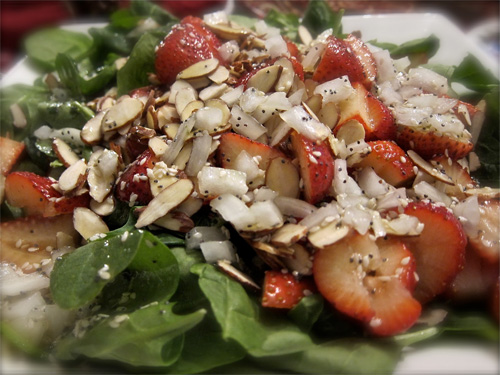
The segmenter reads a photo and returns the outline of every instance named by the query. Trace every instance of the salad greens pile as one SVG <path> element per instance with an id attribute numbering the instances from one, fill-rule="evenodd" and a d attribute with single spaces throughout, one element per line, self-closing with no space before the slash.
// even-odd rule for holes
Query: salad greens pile
<path id="1" fill-rule="evenodd" d="M 429 339 L 464 336 L 498 342 L 498 328 L 487 317 L 476 311 L 451 312 L 440 326 L 418 325 L 405 334 L 385 339 L 364 338 L 358 327 L 330 309 L 321 296 L 316 294 L 303 298 L 299 304 L 288 312 L 262 309 L 257 292 L 248 289 L 205 262 L 200 251 L 186 249 L 179 234 L 136 229 L 128 205 L 123 205 L 105 221 L 113 230 L 103 238 L 91 242 L 62 257 L 52 271 L 50 288 L 53 300 L 62 308 L 79 310 L 81 317 L 74 331 L 60 338 L 51 349 L 51 354 L 62 361 L 110 360 L 138 371 L 157 371 L 163 373 L 196 373 L 212 371 L 218 373 L 289 373 L 390 373 L 395 369 L 404 347 Z M 118 95 L 149 84 L 148 73 L 154 72 L 155 47 L 178 20 L 161 8 L 146 1 L 132 1 L 130 8 L 114 12 L 107 26 L 89 29 L 89 35 L 61 29 L 41 30 L 26 39 L 26 51 L 30 62 L 46 73 L 56 72 L 61 84 L 55 87 L 41 77 L 31 86 L 18 84 L 1 89 L 1 134 L 26 142 L 29 158 L 16 167 L 45 175 L 50 167 L 57 171 L 57 159 L 49 144 L 32 134 L 42 124 L 55 129 L 66 127 L 81 128 L 93 114 L 84 104 L 116 85 Z M 487 117 L 475 151 L 481 159 L 481 167 L 474 176 L 488 186 L 498 186 L 500 141 L 498 121 L 499 81 L 471 54 L 459 65 L 450 67 L 426 65 L 469 89 L 468 101 L 486 100 Z M 265 19 L 268 24 L 279 27 L 288 38 L 298 41 L 298 26 L 305 25 L 313 36 L 330 27 L 336 36 L 342 34 L 342 12 L 333 12 L 323 1 L 311 1 L 303 19 L 271 11 Z M 401 45 L 391 45 L 374 41 L 369 42 L 389 49 L 393 57 L 405 55 L 431 57 L 439 47 L 439 40 L 433 35 Z M 2 335 L 22 349 L 29 349 L 29 337 L 22 338 L 3 323 Z M 27 126 L 21 129 L 14 127 L 10 106 L 16 102 L 27 116 Z M 16 217 L 20 212 L 3 202 L 2 210 L 3 217 Z M 257 20 L 244 16 L 231 16 L 240 24 L 250 26 Z M 207 221 L 208 212 L 200 212 L 194 222 L 201 226 Z M 117 70 L 117 60 L 128 57 L 122 68 Z M 48 351 L 39 351 L 37 355 L 44 357 Z M 103 271 L 103 262 L 110 267 Z"/>

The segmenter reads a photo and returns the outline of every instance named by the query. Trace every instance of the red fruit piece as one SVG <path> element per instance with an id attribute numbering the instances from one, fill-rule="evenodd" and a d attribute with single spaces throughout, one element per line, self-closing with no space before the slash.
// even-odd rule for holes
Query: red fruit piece
<path id="1" fill-rule="evenodd" d="M 340 116 L 337 125 L 334 129 L 334 134 L 337 134 L 340 128 L 349 121 L 354 120 L 359 121 L 363 126 L 365 130 L 365 141 L 380 140 L 391 140 L 395 139 L 397 130 L 393 116 L 390 110 L 378 99 L 373 95 L 360 83 L 353 83 L 352 86 L 357 92 L 347 100 L 342 102 L 340 106 Z"/>
<path id="2" fill-rule="evenodd" d="M 403 125 L 398 128 L 396 139 L 397 143 L 405 150 L 413 150 L 426 160 L 430 159 L 436 155 L 446 155 L 453 160 L 462 158 L 469 154 L 473 147 L 469 134 L 464 133 L 461 137 L 451 134 L 439 133 L 428 127 L 423 127 L 403 126 Z"/>
<path id="3" fill-rule="evenodd" d="M 469 237 L 470 246 L 477 254 L 490 263 L 498 264 L 500 257 L 499 228 L 500 230 L 500 199 L 491 199 L 479 198 L 479 205 L 480 219 L 477 228 L 477 235 Z"/>
<path id="4" fill-rule="evenodd" d="M 415 178 L 414 163 L 398 145 L 392 141 L 372 141 L 367 144 L 371 147 L 371 152 L 362 158 L 361 161 L 353 165 L 354 168 L 362 168 L 369 167 L 373 168 L 375 172 L 387 182 L 396 187 L 407 186 Z"/>
<path id="5" fill-rule="evenodd" d="M 356 82 L 360 82 L 370 91 L 376 76 L 376 67 L 375 62 L 368 48 L 358 39 L 350 34 L 346 40 L 339 39 L 334 36 L 329 37 L 322 57 L 313 75 L 313 80 L 321 83 L 347 75 L 351 83 Z"/>
<path id="6" fill-rule="evenodd" d="M 464 230 L 460 222 L 446 207 L 423 201 L 418 202 L 411 202 L 404 210 L 405 214 L 417 217 L 424 227 L 420 235 L 403 239 L 416 258 L 417 266 L 417 272 L 419 279 L 414 295 L 421 303 L 425 303 L 444 292 L 459 272 L 463 269 L 465 258 L 465 251 L 467 240 Z"/>
<path id="7" fill-rule="evenodd" d="M 24 143 L 13 140 L 8 138 L 0 137 L 0 174 L 7 175 L 11 170 L 21 155 L 25 147 Z"/>
<path id="8" fill-rule="evenodd" d="M 77 207 L 89 207 L 90 196 L 87 194 L 69 197 L 64 196 L 52 186 L 56 181 L 47 177 L 43 177 L 30 172 L 13 172 L 8 175 L 5 182 L 5 196 L 8 203 L 13 206 L 23 208 L 27 215 L 41 215 L 47 217 L 70 213 Z"/>
<path id="9" fill-rule="evenodd" d="M 329 146 L 325 143 L 311 140 L 300 134 L 294 131 L 291 135 L 291 142 L 293 150 L 299 162 L 300 170 L 300 174 L 302 178 L 304 186 L 304 192 L 305 200 L 312 204 L 320 202 L 329 192 L 332 182 L 334 174 L 334 160 Z"/>
<path id="10" fill-rule="evenodd" d="M 157 161 L 159 160 L 153 152 L 148 149 L 138 156 L 136 160 L 128 166 L 118 179 L 116 183 L 115 194 L 118 199 L 125 202 L 140 205 L 147 205 L 153 198 L 151 187 L 147 172 L 147 168 L 152 169 Z"/>
<path id="11" fill-rule="evenodd" d="M 290 273 L 284 273 L 280 271 L 272 271 L 265 271 L 262 300 L 262 306 L 266 307 L 277 308 L 291 309 L 305 296 L 315 290 L 314 282 L 309 278 L 298 279 Z"/>
<path id="12" fill-rule="evenodd" d="M 161 83 L 170 84 L 175 80 L 178 73 L 197 62 L 212 58 L 216 58 L 222 62 L 218 49 L 221 44 L 215 34 L 203 26 L 203 21 L 196 17 L 187 16 L 183 19 L 180 24 L 174 26 L 170 32 L 160 44 L 156 52 L 155 65 L 156 74 Z"/>
<path id="13" fill-rule="evenodd" d="M 62 232 L 72 237 L 76 246 L 79 235 L 74 228 L 71 214 L 65 214 L 52 217 L 31 216 L 0 223 L 0 229 L 1 233 L 0 242 L 2 251 L 0 253 L 0 261 L 14 264 L 26 273 L 32 272 L 36 270 L 44 259 L 51 259 L 50 251 L 58 248 L 57 237 L 57 233 Z"/>
<path id="14" fill-rule="evenodd" d="M 219 165 L 224 168 L 231 169 L 235 169 L 235 160 L 242 151 L 246 151 L 250 156 L 259 158 L 258 159 L 259 168 L 266 171 L 271 160 L 279 157 L 287 159 L 285 155 L 280 151 L 270 146 L 250 139 L 241 135 L 234 133 L 224 133 L 221 137 L 219 146 L 217 150 L 217 160 Z"/>
<path id="15" fill-rule="evenodd" d="M 403 332 L 412 326 L 420 316 L 421 306 L 419 302 L 412 297 L 411 291 L 415 282 L 414 272 L 415 268 L 414 258 L 403 242 L 395 238 L 373 240 L 368 234 L 362 235 L 352 230 L 347 236 L 333 244 L 317 251 L 314 256 L 313 267 L 313 275 L 319 292 L 339 311 L 361 322 L 372 333 L 379 336 L 388 336 Z"/>

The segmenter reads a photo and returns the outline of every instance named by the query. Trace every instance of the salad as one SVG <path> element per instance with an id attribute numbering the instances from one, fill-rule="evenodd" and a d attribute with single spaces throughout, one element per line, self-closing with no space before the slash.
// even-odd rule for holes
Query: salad
<path id="1" fill-rule="evenodd" d="M 494 346 L 498 344 L 499 179 L 498 80 L 471 54 L 458 66 L 428 65 L 428 59 L 440 48 L 435 35 L 398 45 L 342 33 L 342 16 L 320 1 L 311 2 L 303 18 L 271 11 L 264 20 L 220 12 L 179 20 L 152 3 L 132 0 L 130 8 L 115 12 L 106 27 L 89 29 L 89 35 L 61 29 L 42 30 L 26 39 L 29 60 L 47 72 L 31 86 L 15 85 L 2 89 L 1 186 L 2 206 L 1 239 L 2 338 L 33 357 L 66 365 L 115 366 L 133 372 L 191 373 L 209 372 L 392 373 L 406 348 L 445 338 L 482 340 Z M 457 82 L 467 89 L 459 96 L 453 87 Z"/>

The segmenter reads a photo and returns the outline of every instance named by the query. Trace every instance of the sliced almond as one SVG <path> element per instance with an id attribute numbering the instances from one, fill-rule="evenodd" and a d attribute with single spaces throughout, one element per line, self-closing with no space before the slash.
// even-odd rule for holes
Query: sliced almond
<path id="1" fill-rule="evenodd" d="M 175 176 L 167 175 L 158 176 L 158 173 L 154 174 L 154 172 L 149 179 L 150 183 L 150 189 L 153 196 L 154 198 L 158 195 L 165 189 L 172 185 L 179 180 L 179 178 Z"/>
<path id="2" fill-rule="evenodd" d="M 211 58 L 206 60 L 200 61 L 190 66 L 182 71 L 178 73 L 177 78 L 183 80 L 197 78 L 209 75 L 215 71 L 219 65 L 219 60 L 215 58 Z"/>
<path id="3" fill-rule="evenodd" d="M 320 121 L 326 125 L 331 129 L 333 129 L 337 123 L 339 117 L 337 107 L 336 109 L 336 104 L 333 102 L 329 102 L 322 106 L 318 113 L 318 117 Z"/>
<path id="4" fill-rule="evenodd" d="M 309 242 L 313 245 L 318 248 L 322 248 L 328 245 L 330 245 L 340 240 L 346 236 L 349 232 L 349 227 L 344 225 L 340 225 L 339 222 L 333 222 L 316 231 L 309 233 L 308 238 Z"/>
<path id="5" fill-rule="evenodd" d="M 175 103 L 175 107 L 178 113 L 181 114 L 188 104 L 198 99 L 198 95 L 196 91 L 191 87 L 189 88 L 184 88 L 180 90 L 179 91 L 176 96 Z"/>
<path id="6" fill-rule="evenodd" d="M 226 40 L 243 40 L 247 36 L 251 34 L 250 30 L 241 28 L 237 28 L 222 24 L 208 24 L 207 26 L 219 37 Z"/>
<path id="7" fill-rule="evenodd" d="M 298 33 L 299 37 L 304 45 L 309 45 L 313 40 L 313 39 L 310 33 L 306 27 L 302 25 L 301 24 L 298 28 Z"/>
<path id="8" fill-rule="evenodd" d="M 190 83 L 184 80 L 176 80 L 172 85 L 170 88 L 170 94 L 168 98 L 168 103 L 171 104 L 175 104 L 177 94 L 180 90 L 185 89 L 190 89 L 194 91 L 196 90 L 190 85 Z"/>
<path id="9" fill-rule="evenodd" d="M 101 140 L 102 136 L 102 122 L 105 115 L 107 111 L 106 110 L 99 112 L 93 117 L 89 120 L 87 122 L 83 127 L 81 133 L 81 140 L 88 145 L 92 145 L 96 144 Z"/>
<path id="10" fill-rule="evenodd" d="M 196 78 L 195 78 L 187 80 L 187 81 L 194 89 L 199 90 L 205 88 L 213 83 L 212 82 L 208 77 L 209 76 L 204 76 Z"/>
<path id="11" fill-rule="evenodd" d="M 221 110 L 222 112 L 222 123 L 223 125 L 227 124 L 229 120 L 231 115 L 230 110 L 228 106 L 223 100 L 219 99 L 210 99 L 205 102 L 205 106 L 211 108 L 216 108 Z"/>
<path id="12" fill-rule="evenodd" d="M 203 199 L 191 196 L 187 199 L 177 207 L 177 211 L 183 212 L 184 213 L 190 217 L 200 210 L 202 208 L 203 204 Z"/>
<path id="13" fill-rule="evenodd" d="M 187 233 L 194 228 L 194 223 L 189 216 L 182 212 L 177 211 L 173 211 L 168 213 L 164 216 L 156 220 L 154 224 L 166 229 L 183 233 Z"/>
<path id="14" fill-rule="evenodd" d="M 218 268 L 225 273 L 237 281 L 244 286 L 249 287 L 255 290 L 259 290 L 260 288 L 250 277 L 231 265 L 231 262 L 227 260 L 218 260 L 217 263 Z"/>
<path id="15" fill-rule="evenodd" d="M 98 215 L 91 210 L 85 207 L 76 207 L 73 213 L 73 225 L 76 230 L 84 239 L 88 240 L 92 237 L 98 234 L 108 233 L 109 229 L 108 227 L 99 215 Z"/>
<path id="16" fill-rule="evenodd" d="M 146 112 L 146 123 L 149 128 L 154 129 L 159 129 L 158 122 L 158 116 L 155 108 L 152 104 L 151 106 L 149 106 Z"/>
<path id="17" fill-rule="evenodd" d="M 297 243 L 291 245 L 294 251 L 293 255 L 289 257 L 284 258 L 283 261 L 286 265 L 289 270 L 295 273 L 296 272 L 302 275 L 311 275 L 312 273 L 313 264 L 311 255 L 304 246 Z"/>
<path id="18" fill-rule="evenodd" d="M 407 154 L 410 158 L 417 166 L 421 170 L 440 181 L 446 184 L 454 185 L 453 179 L 441 171 L 425 160 L 413 150 L 407 150 Z"/>
<path id="19" fill-rule="evenodd" d="M 266 172 L 265 183 L 269 188 L 276 192 L 281 196 L 296 198 L 300 195 L 300 177 L 299 172 L 296 166 L 292 164 L 290 160 L 279 157 L 271 160 Z"/>
<path id="20" fill-rule="evenodd" d="M 219 65 L 215 71 L 208 76 L 208 78 L 212 81 L 217 84 L 221 84 L 225 82 L 229 77 L 230 75 L 229 71 L 225 66 L 221 65 Z"/>
<path id="21" fill-rule="evenodd" d="M 121 100 L 117 101 L 115 105 L 108 110 L 104 116 L 102 123 L 102 128 L 104 132 L 108 132 L 112 131 L 117 130 L 130 124 L 141 115 L 144 108 L 144 105 L 142 101 L 138 99 L 130 97 L 126 97 Z"/>
<path id="22" fill-rule="evenodd" d="M 117 153 L 110 150 L 104 149 L 96 152 L 92 155 L 88 163 L 89 167 L 87 181 L 89 185 L 91 197 L 98 202 L 102 202 L 111 192 L 118 173 L 119 161 L 119 157 Z"/>
<path id="23" fill-rule="evenodd" d="M 58 158 L 64 165 L 64 166 L 68 167 L 72 165 L 80 160 L 80 158 L 66 142 L 59 138 L 54 138 L 52 143 L 52 147 Z"/>
<path id="24" fill-rule="evenodd" d="M 173 209 L 179 205 L 190 196 L 193 190 L 194 186 L 191 180 L 187 179 L 180 179 L 180 180 L 171 185 L 153 198 L 145 209 L 140 215 L 135 226 L 139 228 L 149 225 L 158 219 L 164 216 Z"/>
<path id="25" fill-rule="evenodd" d="M 93 199 L 91 199 L 90 204 L 90 209 L 100 216 L 107 216 L 111 214 L 114 210 L 116 206 L 116 202 L 114 197 L 111 193 L 106 199 L 101 202 L 98 202 Z"/>
<path id="26" fill-rule="evenodd" d="M 175 107 L 175 106 L 169 104 L 165 104 L 157 109 L 156 111 L 158 120 L 158 128 L 162 128 L 167 124 L 179 122 L 180 118 L 180 116 Z"/>
<path id="27" fill-rule="evenodd" d="M 283 227 L 279 228 L 276 232 L 274 232 L 271 238 L 271 243 L 276 246 L 283 246 L 287 247 L 290 246 L 306 236 L 308 228 L 302 225 L 298 224 L 287 223 Z"/>
<path id="28" fill-rule="evenodd" d="M 202 90 L 199 94 L 199 98 L 204 101 L 208 101 L 207 100 L 221 97 L 224 94 L 228 87 L 228 85 L 224 83 L 220 84 L 213 84 L 209 86 Z"/>
<path id="29" fill-rule="evenodd" d="M 174 158 L 173 165 L 180 169 L 180 170 L 184 170 L 189 160 L 192 151 L 193 143 L 194 142 L 187 142 L 182 148 L 175 159 Z"/>
<path id="30" fill-rule="evenodd" d="M 200 109 L 204 107 L 204 105 L 203 101 L 199 100 L 195 100 L 186 105 L 186 106 L 182 112 L 180 118 L 181 122 L 186 120 L 195 112 Z"/>
<path id="31" fill-rule="evenodd" d="M 72 191 L 81 185 L 85 181 L 85 177 L 87 172 L 87 165 L 85 159 L 80 159 L 75 163 L 70 166 L 63 172 L 59 178 L 58 183 L 59 188 L 63 193 L 67 193 Z"/>
<path id="32" fill-rule="evenodd" d="M 261 69 L 254 74 L 247 82 L 247 87 L 253 87 L 263 92 L 267 93 L 273 88 L 277 81 L 280 76 L 283 67 L 279 65 L 273 65 L 268 67 Z"/>
<path id="33" fill-rule="evenodd" d="M 312 112 L 316 118 L 319 119 L 319 117 L 318 116 L 322 107 L 322 99 L 321 95 L 317 94 L 311 96 L 304 102 L 307 107 L 306 109 L 310 115 Z"/>
<path id="34" fill-rule="evenodd" d="M 272 245 L 268 243 L 259 241 L 254 241 L 256 242 L 251 242 L 251 246 L 256 249 L 260 250 L 273 255 L 282 256 L 289 256 L 293 254 L 293 249 L 289 247 L 275 246 Z"/>
<path id="35" fill-rule="evenodd" d="M 500 189 L 496 188 L 484 187 L 480 188 L 471 188 L 465 189 L 464 193 L 469 196 L 475 195 L 481 198 L 497 199 L 500 198 Z"/>
<path id="36" fill-rule="evenodd" d="M 292 63 L 289 59 L 285 58 L 280 58 L 273 64 L 276 65 L 282 66 L 282 71 L 275 85 L 275 90 L 279 92 L 283 92 L 287 93 L 292 86 L 294 79 L 295 74 Z"/>
<path id="37" fill-rule="evenodd" d="M 164 140 L 160 137 L 156 136 L 149 139 L 148 144 L 149 149 L 151 149 L 156 156 L 160 157 L 167 151 L 168 147 L 168 146 Z"/>
<path id="38" fill-rule="evenodd" d="M 172 140 L 174 139 L 180 127 L 180 123 L 170 123 L 165 125 L 164 125 L 161 130 L 166 135 L 167 139 Z"/>
<path id="39" fill-rule="evenodd" d="M 96 110 L 99 112 L 104 111 L 112 107 L 116 102 L 117 101 L 113 98 L 109 96 L 105 96 L 101 98 L 100 98 L 98 102 L 97 101 Z"/>
<path id="40" fill-rule="evenodd" d="M 339 140 L 343 140 L 347 146 L 359 140 L 364 139 L 365 135 L 365 130 L 363 126 L 359 121 L 355 120 L 349 120 L 340 127 L 337 132 L 336 136 Z"/>

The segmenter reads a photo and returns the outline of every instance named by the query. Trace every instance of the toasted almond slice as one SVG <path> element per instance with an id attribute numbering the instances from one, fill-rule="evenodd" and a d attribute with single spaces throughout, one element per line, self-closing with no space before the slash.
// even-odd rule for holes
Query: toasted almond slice
<path id="1" fill-rule="evenodd" d="M 230 261 L 226 260 L 218 260 L 217 263 L 218 268 L 225 273 L 243 285 L 251 288 L 255 290 L 259 290 L 260 286 L 255 283 L 250 277 L 231 265 Z"/>
<path id="2" fill-rule="evenodd" d="M 72 191 L 81 185 L 85 181 L 85 177 L 87 172 L 87 165 L 85 159 L 81 159 L 76 162 L 70 166 L 63 172 L 59 178 L 58 183 L 59 189 L 64 193 Z"/>
<path id="3" fill-rule="evenodd" d="M 203 199 L 191 196 L 187 199 L 177 207 L 177 211 L 183 212 L 184 213 L 190 217 L 200 210 L 202 208 L 203 204 Z"/>
<path id="4" fill-rule="evenodd" d="M 308 228 L 302 225 L 298 224 L 287 223 L 282 227 L 277 230 L 271 237 L 271 243 L 276 246 L 283 246 L 288 247 L 295 243 L 304 237 L 305 237 L 308 231 Z"/>
<path id="5" fill-rule="evenodd" d="M 201 77 L 195 78 L 187 80 L 187 81 L 194 89 L 198 90 L 203 89 L 212 84 L 212 81 L 207 77 L 209 76 L 203 76 Z"/>
<path id="6" fill-rule="evenodd" d="M 310 33 L 306 27 L 302 25 L 301 24 L 298 28 L 298 33 L 299 37 L 304 45 L 309 45 L 313 40 L 313 39 Z"/>
<path id="7" fill-rule="evenodd" d="M 208 24 L 207 26 L 219 37 L 226 40 L 243 40 L 246 36 L 251 34 L 251 31 L 247 29 L 232 27 L 227 25 L 221 24 Z"/>
<path id="8" fill-rule="evenodd" d="M 203 101 L 199 100 L 195 100 L 186 105 L 186 106 L 182 112 L 180 118 L 181 121 L 185 121 L 187 119 L 195 112 L 200 109 L 204 107 L 204 105 Z"/>
<path id="9" fill-rule="evenodd" d="M 470 196 L 474 195 L 483 198 L 489 198 L 491 199 L 500 198 L 500 189 L 496 188 L 487 187 L 483 187 L 481 188 L 469 188 L 464 191 L 466 195 Z"/>
<path id="10" fill-rule="evenodd" d="M 181 150 L 175 159 L 174 158 L 173 165 L 175 166 L 180 170 L 184 170 L 189 160 L 192 151 L 193 143 L 194 142 L 188 141 L 190 142 L 185 143 Z M 187 139 L 189 140 L 192 138 L 190 137 Z"/>
<path id="11" fill-rule="evenodd" d="M 224 94 L 228 87 L 228 85 L 224 83 L 220 84 L 213 84 L 209 86 L 202 90 L 199 94 L 200 99 L 204 101 L 208 101 L 207 100 L 221 97 Z"/>
<path id="12" fill-rule="evenodd" d="M 349 232 L 349 227 L 344 225 L 339 225 L 339 222 L 333 222 L 316 231 L 309 233 L 308 238 L 309 242 L 313 245 L 318 248 L 322 248 L 326 246 L 334 243 L 345 237 Z"/>
<path id="13" fill-rule="evenodd" d="M 162 128 L 166 124 L 178 122 L 180 120 L 180 116 L 176 109 L 173 105 L 169 104 L 165 104 L 157 109 L 156 111 L 158 120 L 158 128 Z"/>
<path id="14" fill-rule="evenodd" d="M 333 129 L 337 123 L 339 115 L 338 116 L 338 111 L 334 102 L 329 102 L 322 106 L 318 113 L 318 117 L 320 121 L 326 125 L 331 129 Z"/>
<path id="15" fill-rule="evenodd" d="M 175 176 L 167 175 L 160 175 L 154 171 L 152 175 L 149 177 L 150 185 L 150 189 L 153 196 L 154 197 L 158 195 L 162 191 L 170 186 L 179 180 L 179 178 Z"/>
<path id="16" fill-rule="evenodd" d="M 107 197 L 111 191 L 118 173 L 119 161 L 119 157 L 117 153 L 107 149 L 97 151 L 92 154 L 88 164 L 89 167 L 87 181 L 89 185 L 91 197 L 98 202 L 102 202 Z"/>
<path id="17" fill-rule="evenodd" d="M 25 115 L 21 107 L 18 103 L 15 103 L 10 106 L 10 110 L 13 120 L 12 124 L 17 128 L 21 129 L 25 128 L 27 124 L 27 120 Z"/>
<path id="18" fill-rule="evenodd" d="M 217 84 L 221 84 L 225 82 L 229 77 L 230 74 L 228 69 L 224 66 L 223 65 L 219 65 L 215 71 L 208 76 L 209 79 L 213 82 Z"/>
<path id="19" fill-rule="evenodd" d="M 318 116 L 322 107 L 322 99 L 321 95 L 317 94 L 311 96 L 304 102 L 303 103 L 307 106 L 306 111 L 311 114 L 312 113 L 313 114 L 315 118 L 319 120 Z"/>
<path id="20" fill-rule="evenodd" d="M 281 74 L 283 67 L 279 65 L 274 65 L 261 69 L 254 74 L 247 82 L 247 87 L 253 87 L 261 91 L 266 93 L 270 91 L 273 87 L 277 81 Z"/>
<path id="21" fill-rule="evenodd" d="M 164 140 L 160 137 L 156 136 L 149 139 L 148 143 L 148 147 L 153 151 L 156 156 L 160 157 L 165 153 L 168 148 L 168 146 Z"/>
<path id="22" fill-rule="evenodd" d="M 130 124 L 141 115 L 144 107 L 144 105 L 142 101 L 138 99 L 130 97 L 126 97 L 121 100 L 117 101 L 117 103 L 107 111 L 103 119 L 102 123 L 103 131 L 108 132 L 115 130 L 117 130 Z"/>
<path id="23" fill-rule="evenodd" d="M 230 110 L 228 106 L 223 100 L 214 98 L 215 99 L 210 99 L 205 102 L 205 106 L 211 108 L 216 108 L 221 110 L 222 112 L 222 125 L 223 125 L 227 124 L 229 120 L 231 115 Z"/>
<path id="24" fill-rule="evenodd" d="M 294 252 L 292 256 L 284 258 L 283 261 L 289 270 L 295 273 L 296 272 L 302 275 L 311 275 L 312 273 L 313 264 L 311 255 L 304 246 L 297 243 L 295 243 L 290 246 L 293 248 Z"/>
<path id="25" fill-rule="evenodd" d="M 195 90 L 190 84 L 190 83 L 184 80 L 176 80 L 172 85 L 170 88 L 170 94 L 168 98 L 168 103 L 171 104 L 175 104 L 177 94 L 180 90 L 184 89 L 188 89 Z"/>
<path id="26" fill-rule="evenodd" d="M 102 219 L 102 218 L 91 210 L 85 207 L 76 207 L 73 213 L 73 225 L 76 230 L 84 239 L 88 240 L 97 234 L 109 233 L 109 228 Z"/>
<path id="27" fill-rule="evenodd" d="M 300 177 L 298 169 L 288 160 L 280 157 L 271 160 L 266 172 L 265 185 L 282 196 L 294 198 L 298 197 L 300 193 Z"/>
<path id="28" fill-rule="evenodd" d="M 198 95 L 196 91 L 192 88 L 188 88 L 180 89 L 176 96 L 175 103 L 175 107 L 178 113 L 181 114 L 188 104 L 198 99 Z"/>
<path id="29" fill-rule="evenodd" d="M 100 112 L 99 112 L 93 117 L 89 120 L 87 122 L 83 127 L 80 135 L 83 142 L 89 145 L 93 145 L 98 143 L 102 137 L 102 122 L 105 115 L 107 111 L 105 110 Z"/>
<path id="30" fill-rule="evenodd" d="M 98 202 L 93 199 L 91 199 L 90 204 L 90 209 L 100 216 L 107 216 L 111 214 L 114 210 L 116 206 L 116 202 L 114 197 L 111 193 L 106 199 L 102 202 Z"/>
<path id="31" fill-rule="evenodd" d="M 153 198 L 145 209 L 140 215 L 135 226 L 139 228 L 149 225 L 158 219 L 164 216 L 173 209 L 179 205 L 190 196 L 193 191 L 194 186 L 192 181 L 188 179 L 180 179 L 180 180 L 171 185 L 158 194 L 157 196 Z"/>
<path id="32" fill-rule="evenodd" d="M 182 212 L 177 211 L 173 211 L 168 213 L 164 216 L 156 220 L 154 224 L 169 230 L 178 231 L 176 232 L 186 233 L 190 231 L 190 230 L 194 228 L 194 223 L 189 216 Z"/>
<path id="33" fill-rule="evenodd" d="M 104 111 L 110 108 L 115 104 L 116 104 L 116 100 L 113 98 L 109 96 L 103 96 L 105 97 L 100 98 L 98 102 L 97 101 L 96 110 L 99 112 Z"/>
<path id="34" fill-rule="evenodd" d="M 340 127 L 336 135 L 339 140 L 344 140 L 345 144 L 348 145 L 353 143 L 359 140 L 364 139 L 365 135 L 365 130 L 363 126 L 359 121 L 355 120 L 349 120 Z"/>
<path id="35" fill-rule="evenodd" d="M 282 71 L 275 85 L 275 90 L 279 92 L 283 92 L 287 93 L 292 86 L 294 79 L 295 74 L 292 63 L 289 59 L 285 58 L 280 58 L 273 64 L 276 65 L 282 66 Z"/>
<path id="36" fill-rule="evenodd" d="M 167 124 L 166 124 L 161 128 L 163 133 L 166 135 L 169 140 L 173 140 L 175 137 L 180 127 L 180 124 L 178 123 L 169 123 Z"/>
<path id="37" fill-rule="evenodd" d="M 253 241 L 250 243 L 253 248 L 260 250 L 273 255 L 282 256 L 289 256 L 293 254 L 293 249 L 290 247 L 288 247 L 274 246 L 268 243 L 259 241 Z"/>
<path id="38" fill-rule="evenodd" d="M 419 169 L 425 172 L 431 176 L 442 182 L 450 185 L 454 185 L 453 179 L 438 169 L 433 166 L 414 151 L 408 149 L 407 154 L 413 162 L 417 165 Z"/>
<path id="39" fill-rule="evenodd" d="M 155 106 L 158 107 L 163 106 L 163 105 L 168 103 L 171 92 L 170 91 L 166 91 L 160 96 L 155 99 Z"/>
<path id="40" fill-rule="evenodd" d="M 146 123 L 149 128 L 154 129 L 159 129 L 158 124 L 158 115 L 157 115 L 155 107 L 151 105 L 147 108 L 146 115 Z"/>
<path id="41" fill-rule="evenodd" d="M 59 160 L 65 165 L 63 166 L 69 167 L 81 159 L 79 157 L 68 144 L 59 138 L 54 138 L 52 143 L 52 147 Z"/>
<path id="42" fill-rule="evenodd" d="M 219 65 L 219 60 L 215 58 L 211 58 L 206 60 L 200 61 L 190 66 L 177 74 L 177 79 L 185 80 L 207 76 L 215 71 Z"/>

